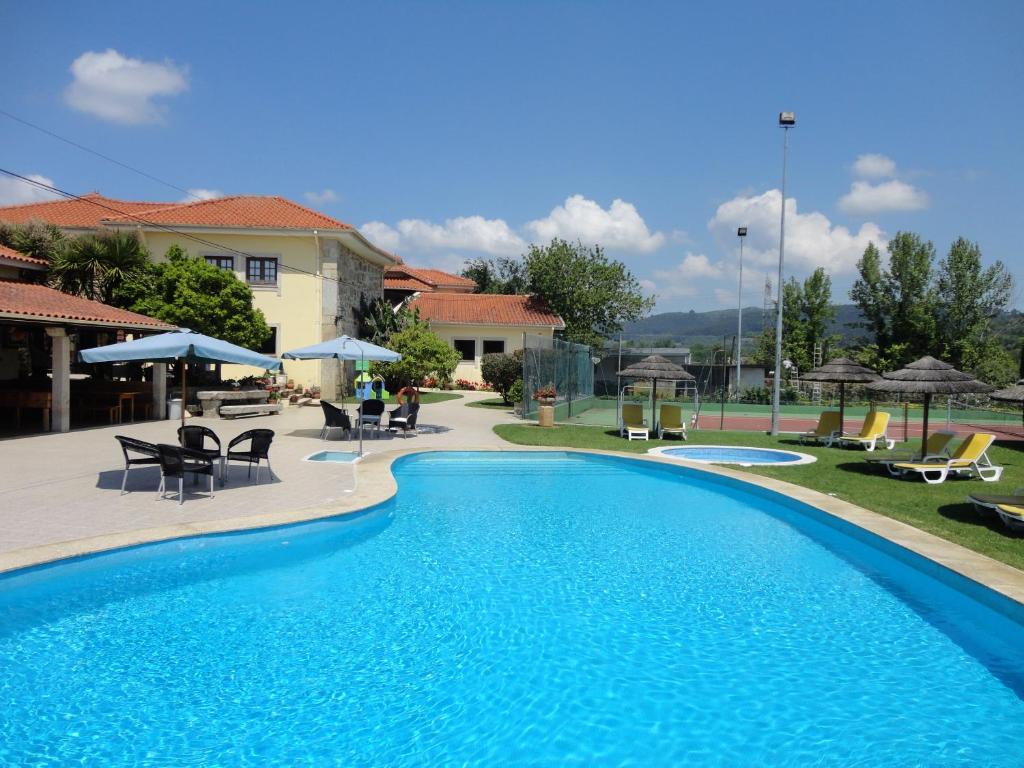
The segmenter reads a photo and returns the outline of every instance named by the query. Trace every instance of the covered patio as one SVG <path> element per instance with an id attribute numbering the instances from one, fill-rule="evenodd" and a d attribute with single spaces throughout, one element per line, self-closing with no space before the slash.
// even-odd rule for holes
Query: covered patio
<path id="1" fill-rule="evenodd" d="M 76 362 L 78 349 L 114 342 L 132 335 L 169 331 L 173 326 L 146 316 L 61 292 L 38 283 L 0 279 L 0 434 L 14 435 L 38 432 L 67 432 L 73 427 L 117 424 L 165 416 L 166 364 L 152 365 L 93 366 Z"/>

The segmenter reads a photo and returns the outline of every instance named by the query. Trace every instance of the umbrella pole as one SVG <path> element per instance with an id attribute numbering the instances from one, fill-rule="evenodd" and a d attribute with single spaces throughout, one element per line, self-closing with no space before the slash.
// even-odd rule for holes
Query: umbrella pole
<path id="1" fill-rule="evenodd" d="M 363 416 L 361 412 L 361 407 L 360 405 L 359 424 L 359 456 L 362 457 L 363 453 Z M 361 353 L 361 369 L 365 369 L 365 353 Z M 362 404 L 365 404 L 366 401 L 364 397 Z"/>
<path id="2" fill-rule="evenodd" d="M 651 402 L 651 407 L 652 417 L 651 422 L 653 430 L 657 436 L 657 428 L 655 407 L 656 403 L 656 389 L 657 379 L 652 379 Z"/>
<path id="3" fill-rule="evenodd" d="M 845 402 L 845 382 L 840 382 L 840 436 L 844 435 L 844 424 Z"/>
<path id="4" fill-rule="evenodd" d="M 923 426 L 921 451 L 922 459 L 926 454 L 926 447 L 928 436 L 928 432 L 929 410 L 931 398 L 931 393 L 925 393 L 924 400 L 924 405 Z"/>
<path id="5" fill-rule="evenodd" d="M 185 411 L 187 400 L 187 360 L 182 357 L 182 398 L 180 408 L 181 427 L 184 428 L 185 424 Z"/>

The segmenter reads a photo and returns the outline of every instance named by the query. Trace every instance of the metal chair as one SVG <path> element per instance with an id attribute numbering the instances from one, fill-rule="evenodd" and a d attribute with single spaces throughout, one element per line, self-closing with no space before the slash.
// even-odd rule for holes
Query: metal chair
<path id="1" fill-rule="evenodd" d="M 214 431 L 208 427 L 196 425 L 180 426 L 177 431 L 180 445 L 191 450 L 198 451 L 210 457 L 211 461 L 217 461 L 222 487 L 225 481 L 224 464 L 221 441 Z M 207 447 L 206 440 L 211 440 L 215 447 Z"/>
<path id="2" fill-rule="evenodd" d="M 325 422 L 320 434 L 320 439 L 324 439 L 328 436 L 332 428 L 341 428 L 345 430 L 348 438 L 350 439 L 352 426 L 351 422 L 345 411 L 327 402 L 322 400 L 321 405 L 324 414 Z"/>
<path id="3" fill-rule="evenodd" d="M 154 466 L 160 464 L 160 457 L 157 445 L 125 436 L 116 435 L 115 439 L 119 442 L 123 452 L 125 461 L 125 468 L 121 488 L 121 496 L 125 493 L 128 471 L 133 466 L 147 465 Z M 140 454 L 143 458 L 131 458 L 128 453 Z"/>
<path id="4" fill-rule="evenodd" d="M 230 441 L 225 458 L 228 470 L 232 460 L 248 463 L 248 477 L 251 477 L 251 471 L 253 463 L 257 466 L 256 481 L 259 484 L 261 463 L 265 459 L 270 476 L 270 480 L 274 479 L 269 457 L 269 449 L 275 434 L 273 430 L 267 429 L 255 429 L 244 432 Z M 238 446 L 247 442 L 251 443 L 248 450 L 233 450 Z"/>
<path id="5" fill-rule="evenodd" d="M 389 412 L 388 428 L 402 428 L 403 439 L 410 430 L 415 431 L 418 412 L 420 407 L 419 403 L 413 403 L 407 406 Z"/>
<path id="6" fill-rule="evenodd" d="M 171 477 L 178 479 L 178 505 L 183 504 L 183 478 L 186 473 L 193 473 L 198 481 L 198 475 L 203 474 L 210 475 L 210 498 L 214 498 L 214 467 L 213 460 L 208 454 L 180 446 L 161 444 L 157 446 L 161 471 L 161 481 L 157 497 L 158 501 L 166 495 L 166 478 Z"/>

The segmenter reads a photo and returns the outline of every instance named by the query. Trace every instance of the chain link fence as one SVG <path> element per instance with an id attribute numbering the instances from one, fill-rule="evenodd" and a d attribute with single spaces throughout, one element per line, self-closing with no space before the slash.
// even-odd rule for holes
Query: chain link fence
<path id="1" fill-rule="evenodd" d="M 523 370 L 524 398 L 523 418 L 536 418 L 538 405 L 532 396 L 537 389 L 552 385 L 556 391 L 555 414 L 556 420 L 565 420 L 592 407 L 594 400 L 594 364 L 589 346 L 564 341 L 541 336 L 526 334 L 524 338 Z"/>

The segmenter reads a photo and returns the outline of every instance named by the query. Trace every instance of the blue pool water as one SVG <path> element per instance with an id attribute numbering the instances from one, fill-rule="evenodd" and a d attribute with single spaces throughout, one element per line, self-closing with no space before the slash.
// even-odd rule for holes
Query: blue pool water
<path id="1" fill-rule="evenodd" d="M 305 460 L 313 462 L 342 463 L 352 463 L 356 461 L 360 458 L 358 452 L 328 451 L 325 450 L 309 455 Z"/>
<path id="2" fill-rule="evenodd" d="M 395 464 L 400 491 L 394 501 L 351 519 L 162 543 L 0 578 L 0 764 L 7 765 L 564 765 L 1017 766 L 1024 754 L 1024 630 L 1018 608 L 933 566 L 911 567 L 914 558 L 793 501 L 688 468 L 580 454 L 418 454 Z"/>
<path id="3" fill-rule="evenodd" d="M 799 462 L 804 458 L 803 454 L 781 450 L 741 447 L 719 446 L 683 446 L 681 447 L 665 448 L 660 450 L 661 455 L 699 461 L 718 463 L 749 464 L 763 464 L 794 463 Z"/>

